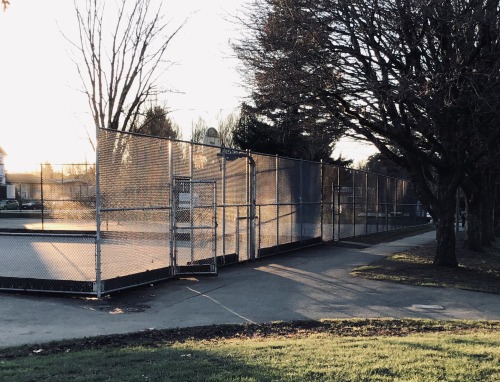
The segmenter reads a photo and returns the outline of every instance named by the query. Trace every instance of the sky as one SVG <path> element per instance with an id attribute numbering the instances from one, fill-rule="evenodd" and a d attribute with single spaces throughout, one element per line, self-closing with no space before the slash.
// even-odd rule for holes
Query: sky
<path id="1" fill-rule="evenodd" d="M 11 0 L 9 8 L 0 15 L 0 145 L 7 153 L 5 168 L 8 173 L 35 171 L 41 163 L 49 162 L 54 164 L 95 162 L 95 155 L 91 141 L 95 141 L 95 129 L 92 122 L 86 97 L 81 93 L 82 83 L 77 73 L 71 45 L 64 36 L 76 42 L 77 26 L 73 1 L 67 0 Z M 231 20 L 247 0 L 163 0 L 165 14 L 173 31 L 186 20 L 185 24 L 171 42 L 167 51 L 167 58 L 173 63 L 165 73 L 163 85 L 172 90 L 159 101 L 171 110 L 170 116 L 181 128 L 184 139 L 189 139 L 193 123 L 201 117 L 211 126 L 216 126 L 216 120 L 236 110 L 246 95 L 236 69 L 237 62 L 228 43 L 238 37 L 237 27 Z M 374 150 L 347 142 L 337 146 L 336 153 L 348 158 L 354 156 L 362 159 Z"/>

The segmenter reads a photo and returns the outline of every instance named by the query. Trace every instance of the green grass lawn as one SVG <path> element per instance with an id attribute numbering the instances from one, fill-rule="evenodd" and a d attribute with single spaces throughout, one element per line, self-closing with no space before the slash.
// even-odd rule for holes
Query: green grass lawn
<path id="1" fill-rule="evenodd" d="M 456 253 L 459 266 L 454 268 L 437 267 L 433 265 L 436 248 L 436 241 L 403 252 L 399 252 L 375 262 L 355 269 L 351 272 L 353 276 L 376 280 L 389 281 L 413 285 L 454 288 L 477 291 L 496 294 L 500 294 L 500 245 L 497 241 L 490 247 L 485 248 L 483 252 L 476 252 L 466 249 L 463 244 L 464 236 L 462 231 L 457 237 Z"/>
<path id="2" fill-rule="evenodd" d="M 274 323 L 249 326 L 230 325 L 219 327 L 157 331 L 118 336 L 116 343 L 111 336 L 80 340 L 59 342 L 31 347 L 0 349 L 0 381 L 260 381 L 496 381 L 500 380 L 500 322 L 481 322 L 459 321 L 442 322 L 426 320 L 359 320 L 353 319 L 295 323 Z"/>

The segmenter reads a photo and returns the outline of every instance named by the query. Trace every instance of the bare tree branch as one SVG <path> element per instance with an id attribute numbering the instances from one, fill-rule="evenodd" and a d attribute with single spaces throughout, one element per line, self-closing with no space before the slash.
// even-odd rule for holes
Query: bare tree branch
<path id="1" fill-rule="evenodd" d="M 163 17 L 161 5 L 154 9 L 151 0 L 119 1 L 113 4 L 99 0 L 87 0 L 83 3 L 75 0 L 74 4 L 79 31 L 79 41 L 71 44 L 78 49 L 82 61 L 78 65 L 78 70 L 83 86 L 83 92 L 87 95 L 95 126 L 114 130 L 129 131 L 135 125 L 142 107 L 147 100 L 161 92 L 156 83 L 164 65 L 164 58 L 170 42 L 186 22 L 169 32 L 169 24 Z M 109 17 L 109 12 L 113 12 L 113 17 Z"/>

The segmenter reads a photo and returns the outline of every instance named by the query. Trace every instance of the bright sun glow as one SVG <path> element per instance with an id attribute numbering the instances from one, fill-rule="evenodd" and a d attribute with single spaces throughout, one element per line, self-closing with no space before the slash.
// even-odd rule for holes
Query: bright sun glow
<path id="1" fill-rule="evenodd" d="M 64 0 L 40 1 L 12 0 L 8 9 L 0 14 L 1 55 L 0 66 L 0 146 L 6 151 L 5 168 L 7 173 L 33 171 L 39 169 L 40 163 L 48 162 L 54 164 L 95 162 L 93 146 L 95 131 L 86 98 L 81 92 L 82 84 L 77 72 L 70 44 L 63 35 L 77 42 L 77 26 L 73 1 Z M 192 125 L 201 117 L 212 127 L 217 121 L 235 110 L 246 97 L 236 70 L 237 62 L 228 43 L 238 37 L 237 27 L 230 20 L 249 0 L 162 0 L 164 9 L 173 31 L 187 19 L 187 23 L 172 41 L 166 58 L 174 63 L 166 72 L 161 86 L 173 90 L 158 101 L 171 109 L 171 117 L 182 129 L 183 139 L 190 140 Z M 341 152 L 344 158 L 363 159 L 368 155 L 357 147 L 347 144 L 337 146 L 336 155 Z"/>
<path id="2" fill-rule="evenodd" d="M 95 157 L 91 141 L 95 140 L 95 133 L 86 98 L 80 91 L 82 87 L 76 69 L 69 42 L 63 37 L 63 33 L 70 38 L 77 33 L 73 1 L 55 0 L 48 2 L 17 0 L 12 2 L 6 12 L 0 14 L 0 34 L 2 38 L 0 68 L 1 81 L 0 94 L 0 146 L 6 151 L 5 166 L 8 173 L 31 171 L 38 168 L 40 163 L 76 163 L 93 162 Z M 188 18 L 187 23 L 172 41 L 167 58 L 175 63 L 166 71 L 164 87 L 174 90 L 162 99 L 172 111 L 171 118 L 181 126 L 184 140 L 190 138 L 192 123 L 201 117 L 210 124 L 214 124 L 217 118 L 228 114 L 236 109 L 244 95 L 243 89 L 237 85 L 238 79 L 228 41 L 235 37 L 234 26 L 227 18 L 240 7 L 244 0 L 197 0 L 183 1 L 169 0 L 163 2 L 169 24 L 173 30 Z"/>

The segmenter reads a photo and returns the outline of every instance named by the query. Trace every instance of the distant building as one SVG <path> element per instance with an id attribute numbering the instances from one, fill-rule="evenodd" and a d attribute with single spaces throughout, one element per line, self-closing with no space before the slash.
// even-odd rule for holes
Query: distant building
<path id="1" fill-rule="evenodd" d="M 10 174 L 10 173 L 6 175 L 6 179 L 8 183 L 15 191 L 16 196 L 22 200 L 31 199 L 41 199 L 41 195 L 40 176 L 32 174 Z"/>
<path id="2" fill-rule="evenodd" d="M 42 200 L 40 199 L 62 201 L 67 200 L 90 201 L 94 201 L 96 193 L 95 176 L 92 171 L 71 177 L 65 176 L 62 172 L 55 177 L 51 170 L 49 174 L 42 179 L 41 174 L 19 173 L 7 173 L 5 169 L 4 159 L 7 154 L 0 146 L 0 200 L 9 199 L 17 199 L 21 205 L 22 201 L 31 200 Z"/>
<path id="3" fill-rule="evenodd" d="M 4 158 L 8 155 L 0 146 L 0 199 L 13 199 L 16 197 L 15 192 L 15 187 L 8 183 L 5 169 Z"/>
<path id="4" fill-rule="evenodd" d="M 95 199 L 96 191 L 94 178 L 77 179 L 71 178 L 50 178 L 42 180 L 40 175 L 21 173 L 19 174 L 7 174 L 7 187 L 11 187 L 17 198 L 21 200 L 39 200 L 43 198 L 48 199 L 52 199 L 60 201 L 65 200 L 80 200 Z M 42 190 L 42 182 L 43 184 L 43 193 Z"/>

